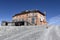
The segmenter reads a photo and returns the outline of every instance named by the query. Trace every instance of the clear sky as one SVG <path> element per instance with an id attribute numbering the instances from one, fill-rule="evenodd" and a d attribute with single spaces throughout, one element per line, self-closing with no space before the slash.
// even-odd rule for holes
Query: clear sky
<path id="1" fill-rule="evenodd" d="M 59 15 L 60 15 L 60 0 L 0 0 L 0 22 L 4 20 L 11 21 L 12 20 L 12 16 L 15 15 L 15 14 L 25 10 L 37 9 L 41 11 L 42 12 L 46 11 L 47 20 L 48 20 L 52 17 Z"/>

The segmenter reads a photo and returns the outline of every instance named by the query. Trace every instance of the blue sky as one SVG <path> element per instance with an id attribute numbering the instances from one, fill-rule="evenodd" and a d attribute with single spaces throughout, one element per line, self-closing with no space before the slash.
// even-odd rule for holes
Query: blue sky
<path id="1" fill-rule="evenodd" d="M 59 15 L 60 15 L 60 0 L 0 0 L 0 22 L 4 20 L 11 21 L 12 20 L 12 16 L 15 15 L 15 14 L 25 10 L 37 9 L 41 11 L 42 12 L 46 11 L 47 20 L 48 20 L 53 17 Z"/>

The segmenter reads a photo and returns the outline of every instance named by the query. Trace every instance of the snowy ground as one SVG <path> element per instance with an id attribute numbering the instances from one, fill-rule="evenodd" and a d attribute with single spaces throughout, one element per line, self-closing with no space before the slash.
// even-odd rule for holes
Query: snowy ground
<path id="1" fill-rule="evenodd" d="M 60 40 L 60 26 L 56 25 L 49 25 L 47 29 L 46 26 L 4 26 L 0 27 L 0 40 Z"/>

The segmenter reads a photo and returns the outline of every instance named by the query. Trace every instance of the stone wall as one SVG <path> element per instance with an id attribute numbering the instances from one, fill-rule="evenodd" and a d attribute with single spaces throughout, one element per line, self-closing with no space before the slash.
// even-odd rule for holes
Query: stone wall
<path id="1" fill-rule="evenodd" d="M 19 15 L 16 16 L 12 18 L 14 22 L 15 21 L 22 21 L 23 20 L 28 22 L 32 24 L 33 24 L 32 22 L 32 18 L 36 19 L 34 20 L 34 25 L 40 25 L 47 24 L 46 20 L 46 16 L 43 15 L 37 12 L 38 13 L 30 13 Z M 42 16 L 44 17 L 43 21 L 40 20 L 41 15 Z"/>

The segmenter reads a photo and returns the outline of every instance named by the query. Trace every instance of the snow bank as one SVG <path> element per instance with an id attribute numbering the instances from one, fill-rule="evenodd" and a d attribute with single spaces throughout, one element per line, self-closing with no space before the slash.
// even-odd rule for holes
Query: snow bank
<path id="1" fill-rule="evenodd" d="M 60 26 L 56 25 L 49 25 L 47 29 L 46 26 L 4 26 L 0 27 L 0 40 L 60 40 Z"/>

